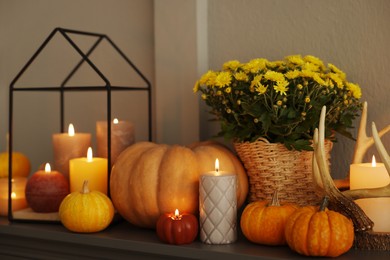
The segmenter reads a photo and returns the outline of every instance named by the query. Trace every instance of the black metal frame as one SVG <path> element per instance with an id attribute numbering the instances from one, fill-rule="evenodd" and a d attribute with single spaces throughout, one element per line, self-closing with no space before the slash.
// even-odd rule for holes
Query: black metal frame
<path id="1" fill-rule="evenodd" d="M 9 142 L 8 144 L 9 158 L 8 164 L 9 168 L 9 178 L 8 183 L 9 187 L 8 202 L 8 217 L 9 221 L 13 221 L 18 220 L 13 217 L 12 208 L 12 162 L 13 140 L 13 102 L 14 92 L 23 91 L 60 91 L 60 126 L 61 132 L 64 132 L 64 93 L 70 91 L 107 91 L 107 142 L 108 178 L 110 178 L 111 162 L 111 101 L 111 91 L 147 91 L 148 106 L 148 129 L 149 141 L 152 141 L 152 100 L 151 85 L 147 78 L 142 73 L 108 36 L 103 34 L 60 28 L 55 28 L 21 70 L 10 84 L 9 101 Z M 51 40 L 58 33 L 62 35 L 81 57 L 81 59 L 63 81 L 60 86 L 47 87 L 15 88 L 16 83 Z M 94 64 L 89 57 L 103 40 L 107 41 L 127 63 L 142 79 L 147 85 L 143 87 L 139 86 L 112 86 L 110 82 L 105 76 Z M 105 86 L 80 86 L 64 87 L 67 83 L 74 75 L 84 62 L 88 63 L 100 78 L 105 82 Z M 74 41 L 70 38 L 68 34 L 75 34 L 96 37 L 96 41 L 85 54 Z M 109 184 L 108 186 L 108 195 L 109 193 Z"/>

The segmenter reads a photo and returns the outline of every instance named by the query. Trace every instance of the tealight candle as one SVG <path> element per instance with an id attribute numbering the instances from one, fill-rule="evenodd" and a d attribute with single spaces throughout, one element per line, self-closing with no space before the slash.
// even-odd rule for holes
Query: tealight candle
<path id="1" fill-rule="evenodd" d="M 27 208 L 27 201 L 25 197 L 25 189 L 27 181 L 27 178 L 23 177 L 16 177 L 11 180 L 12 184 L 11 203 L 12 201 L 12 212 L 17 211 L 22 209 Z M 9 178 L 0 178 L 0 216 L 7 216 L 8 214 L 9 191 Z"/>
<path id="2" fill-rule="evenodd" d="M 373 155 L 372 163 L 366 163 L 354 164 L 350 165 L 350 189 L 352 190 L 356 189 L 375 188 L 381 187 L 385 186 L 390 183 L 390 178 L 385 167 L 383 163 L 375 163 L 375 158 Z M 373 231 L 378 232 L 390 232 L 390 198 L 368 198 L 366 199 L 359 199 L 355 201 L 359 206 L 374 223 Z"/>
<path id="3" fill-rule="evenodd" d="M 53 134 L 52 138 L 54 154 L 54 169 L 60 172 L 69 180 L 69 160 L 75 158 L 81 157 L 87 153 L 87 149 L 91 146 L 91 134 L 87 133 L 75 133 L 73 124 L 69 124 L 68 133 Z"/>
<path id="4" fill-rule="evenodd" d="M 216 158 L 215 165 L 215 171 L 204 173 L 200 176 L 199 195 L 200 225 L 200 238 L 202 242 L 209 244 L 227 244 L 235 242 L 237 238 L 237 185 L 237 174 L 220 171 L 219 166 L 219 160 Z"/>
<path id="5" fill-rule="evenodd" d="M 89 188 L 91 191 L 96 190 L 101 192 L 107 195 L 108 176 L 107 167 L 107 159 L 103 158 L 93 157 L 92 148 L 88 148 L 87 157 L 77 158 L 69 160 L 70 180 L 70 192 L 78 191 L 82 190 L 83 183 L 85 180 L 89 180 Z"/>
<path id="6" fill-rule="evenodd" d="M 135 139 L 134 134 L 134 128 L 132 123 L 115 118 L 111 124 L 111 167 L 115 163 L 116 159 L 122 151 L 126 149 L 129 146 L 133 144 Z M 96 124 L 97 149 L 98 157 L 108 158 L 107 130 L 107 121 L 98 121 Z"/>

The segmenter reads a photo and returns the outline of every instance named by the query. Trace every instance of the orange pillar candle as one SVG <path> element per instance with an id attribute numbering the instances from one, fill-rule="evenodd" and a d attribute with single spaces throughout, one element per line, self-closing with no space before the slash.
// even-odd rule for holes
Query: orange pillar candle
<path id="1" fill-rule="evenodd" d="M 390 178 L 385 167 L 383 163 L 375 163 L 375 157 L 373 157 L 372 163 L 368 163 L 352 164 L 350 167 L 350 189 L 352 190 L 356 189 L 375 188 L 386 186 L 390 183 Z M 378 232 L 390 232 L 390 198 L 368 198 L 366 199 L 359 199 L 355 201 L 359 206 L 374 223 L 373 231 Z"/>
<path id="2" fill-rule="evenodd" d="M 88 148 L 87 157 L 78 158 L 72 159 L 69 162 L 70 189 L 70 192 L 81 191 L 83 184 L 84 180 L 89 180 L 89 188 L 91 191 L 96 190 L 101 192 L 107 195 L 108 176 L 107 167 L 107 159 L 103 158 L 93 157 L 91 148 Z"/>
<path id="3" fill-rule="evenodd" d="M 17 177 L 12 179 L 12 191 L 11 195 L 12 203 L 12 211 L 15 211 L 27 208 L 27 201 L 25 195 L 25 189 L 27 181 L 27 178 L 23 177 Z M 8 216 L 9 187 L 8 178 L 0 178 L 0 216 Z"/>
<path id="4" fill-rule="evenodd" d="M 121 120 L 121 121 L 115 118 L 111 124 L 111 167 L 114 163 L 119 154 L 129 146 L 133 144 L 135 139 L 134 134 L 134 128 L 132 123 L 125 121 Z M 107 121 L 98 121 L 96 124 L 97 149 L 97 157 L 108 158 L 107 130 Z"/>
<path id="5" fill-rule="evenodd" d="M 81 157 L 87 153 L 87 149 L 91 146 L 91 134 L 87 133 L 75 133 L 74 127 L 71 123 L 68 128 L 68 133 L 53 134 L 52 139 L 53 143 L 54 155 L 54 169 L 60 172 L 69 180 L 69 160 L 75 158 Z"/>

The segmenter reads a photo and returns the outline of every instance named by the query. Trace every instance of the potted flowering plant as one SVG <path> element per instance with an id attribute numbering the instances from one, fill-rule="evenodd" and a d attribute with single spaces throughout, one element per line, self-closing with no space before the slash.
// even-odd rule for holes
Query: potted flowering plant
<path id="1" fill-rule="evenodd" d="M 313 150 L 311 146 L 314 130 L 318 125 L 322 106 L 327 106 L 326 125 L 326 138 L 335 141 L 333 130 L 351 138 L 349 130 L 352 126 L 353 121 L 360 111 L 362 106 L 360 101 L 361 91 L 359 85 L 347 81 L 345 73 L 333 64 L 324 65 L 323 61 L 313 56 L 292 55 L 277 61 L 269 61 L 265 59 L 254 59 L 245 64 L 235 60 L 225 62 L 221 71 L 208 71 L 197 81 L 194 87 L 194 92 L 202 92 L 201 97 L 211 109 L 211 113 L 221 122 L 221 130 L 219 135 L 237 142 L 253 142 L 260 138 L 265 138 L 271 143 L 281 143 L 290 150 Z"/>

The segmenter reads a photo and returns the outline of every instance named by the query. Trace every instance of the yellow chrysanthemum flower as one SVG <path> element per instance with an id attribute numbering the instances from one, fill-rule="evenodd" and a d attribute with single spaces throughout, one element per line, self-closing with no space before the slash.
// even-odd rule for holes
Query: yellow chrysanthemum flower
<path id="1" fill-rule="evenodd" d="M 268 61 L 265 59 L 254 59 L 252 60 L 243 66 L 243 68 L 246 72 L 255 73 L 259 72 L 261 70 L 265 69 Z"/>
<path id="2" fill-rule="evenodd" d="M 255 76 L 251 82 L 250 88 L 251 88 L 261 85 L 260 80 L 261 82 L 262 76 L 260 75 L 256 75 L 258 76 Z"/>
<path id="3" fill-rule="evenodd" d="M 304 64 L 304 60 L 302 59 L 301 55 L 289 55 L 291 56 L 287 56 L 286 59 L 288 62 L 298 65 L 302 65 Z"/>
<path id="4" fill-rule="evenodd" d="M 302 59 L 305 59 L 303 60 L 314 64 L 321 68 L 324 68 L 324 65 L 322 60 L 312 55 L 307 55 Z"/>
<path id="5" fill-rule="evenodd" d="M 298 70 L 291 70 L 293 71 L 288 71 L 285 75 L 287 79 L 294 79 L 298 77 L 299 77 L 300 73 L 300 71 Z"/>
<path id="6" fill-rule="evenodd" d="M 225 62 L 223 65 L 223 69 L 226 70 L 236 71 L 240 66 L 242 64 L 237 60 L 230 60 L 232 61 Z"/>
<path id="7" fill-rule="evenodd" d="M 287 95 L 288 87 L 287 87 L 289 83 L 287 81 L 283 80 L 284 81 L 278 81 L 276 85 L 274 85 L 274 90 L 281 95 Z"/>
<path id="8" fill-rule="evenodd" d="M 231 85 L 232 77 L 231 73 L 227 71 L 223 71 L 223 72 L 218 73 L 215 79 L 215 85 L 221 88 L 222 87 L 228 86 L 230 83 Z"/>
<path id="9" fill-rule="evenodd" d="M 300 76 L 302 77 L 306 77 L 313 78 L 313 77 L 315 74 L 316 73 L 310 70 L 303 70 L 300 72 Z"/>
<path id="10" fill-rule="evenodd" d="M 303 69 L 306 70 L 312 71 L 314 72 L 318 72 L 319 70 L 319 66 L 313 63 L 305 62 L 303 66 Z"/>
<path id="11" fill-rule="evenodd" d="M 231 93 L 231 87 L 227 87 L 225 90 L 226 93 Z"/>
<path id="12" fill-rule="evenodd" d="M 276 82 L 281 81 L 285 81 L 284 74 L 278 72 L 272 71 L 267 71 L 264 76 L 265 79 L 270 80 Z"/>
<path id="13" fill-rule="evenodd" d="M 282 67 L 284 66 L 284 61 L 283 61 L 277 60 L 279 61 L 270 61 L 267 63 L 268 67 L 273 68 L 271 69 Z"/>
<path id="14" fill-rule="evenodd" d="M 259 84 L 255 89 L 259 96 L 260 95 L 266 93 L 268 87 L 265 86 L 261 84 Z"/>
<path id="15" fill-rule="evenodd" d="M 333 72 L 339 75 L 342 80 L 345 80 L 346 78 L 346 74 L 341 70 L 337 67 L 331 63 L 328 63 L 328 68 Z"/>
<path id="16" fill-rule="evenodd" d="M 199 89 L 199 84 L 200 86 L 199 81 L 196 81 L 196 82 L 193 88 L 193 93 L 196 93 Z"/>
<path id="17" fill-rule="evenodd" d="M 346 83 L 346 86 L 348 90 L 350 90 L 352 94 L 356 99 L 360 99 L 362 94 L 361 91 L 361 89 L 359 85 L 352 83 L 348 82 L 350 83 Z"/>
<path id="18" fill-rule="evenodd" d="M 234 78 L 239 81 L 242 81 L 247 82 L 248 80 L 248 75 L 244 72 L 238 72 L 234 74 Z"/>
<path id="19" fill-rule="evenodd" d="M 327 83 L 320 77 L 318 73 L 315 73 L 313 76 L 313 80 L 317 82 L 318 84 L 323 86 L 327 86 Z"/>
<path id="20" fill-rule="evenodd" d="M 207 72 L 200 78 L 199 83 L 202 85 L 213 86 L 215 85 L 215 81 L 217 74 L 216 72 L 210 70 Z"/>
<path id="21" fill-rule="evenodd" d="M 338 74 L 334 73 L 330 73 L 329 76 L 330 79 L 333 80 L 334 84 L 335 82 L 336 84 L 339 89 L 343 89 L 344 85 L 342 79 L 340 78 L 340 74 L 336 73 Z"/>

